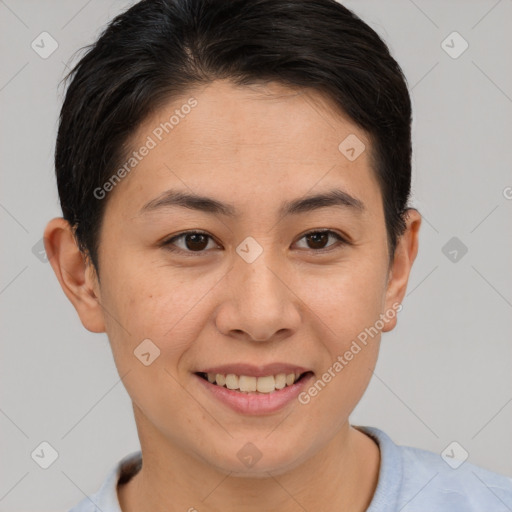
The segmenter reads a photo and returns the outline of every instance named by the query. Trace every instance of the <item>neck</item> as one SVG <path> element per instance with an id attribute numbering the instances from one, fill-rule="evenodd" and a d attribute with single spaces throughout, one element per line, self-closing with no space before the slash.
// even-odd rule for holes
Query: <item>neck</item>
<path id="1" fill-rule="evenodd" d="M 143 456 L 143 465 L 140 471 L 125 484 L 118 487 L 118 497 L 123 512 L 150 510 L 155 512 L 188 511 L 234 512 L 241 509 L 247 512 L 290 512 L 300 510 L 311 510 L 363 512 L 368 508 L 377 485 L 380 463 L 380 452 L 376 443 L 366 435 L 346 423 L 330 442 L 313 456 L 291 470 L 278 475 L 268 472 L 260 478 L 237 477 L 219 470 L 183 452 L 179 447 L 171 446 L 156 434 L 140 436 Z"/>

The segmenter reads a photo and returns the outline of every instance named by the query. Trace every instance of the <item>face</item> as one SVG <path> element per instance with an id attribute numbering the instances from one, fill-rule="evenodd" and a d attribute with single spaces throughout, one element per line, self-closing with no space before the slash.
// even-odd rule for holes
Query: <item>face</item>
<path id="1" fill-rule="evenodd" d="M 295 91 L 277 84 L 237 87 L 222 80 L 170 102 L 142 124 L 131 141 L 131 149 L 139 152 L 140 160 L 110 191 L 101 230 L 98 256 L 100 281 L 92 286 L 101 308 L 81 321 L 92 330 L 106 329 L 118 371 L 133 402 L 141 444 L 169 446 L 208 465 L 238 474 L 264 475 L 269 470 L 276 474 L 297 466 L 326 446 L 337 434 L 348 428 L 348 418 L 369 383 L 379 350 L 380 332 L 394 328 L 397 306 L 405 290 L 391 284 L 382 197 L 370 161 L 370 142 L 367 135 L 315 92 Z M 366 148 L 357 158 L 338 145 L 350 135 L 356 142 L 355 151 Z M 263 455 L 255 467 L 243 462 L 254 453 Z M 212 201 L 193 201 L 177 194 L 202 196 Z M 167 134 L 161 126 L 177 113 Z M 329 200 L 306 200 L 316 195 L 328 195 Z M 222 376 L 209 383 L 217 375 L 231 375 L 224 386 Z M 264 391 L 251 393 L 229 388 L 255 389 Z"/>

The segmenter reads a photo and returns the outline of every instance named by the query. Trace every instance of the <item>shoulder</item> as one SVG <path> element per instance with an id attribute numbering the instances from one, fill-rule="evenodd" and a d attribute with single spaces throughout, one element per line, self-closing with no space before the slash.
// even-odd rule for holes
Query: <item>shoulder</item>
<path id="1" fill-rule="evenodd" d="M 117 492 L 117 485 L 127 481 L 140 469 L 142 462 L 142 456 L 141 451 L 136 451 L 126 456 L 117 463 L 108 473 L 99 490 L 93 494 L 82 499 L 79 503 L 69 510 L 69 512 L 122 512 L 119 503 Z"/>
<path id="2" fill-rule="evenodd" d="M 404 466 L 404 481 L 403 492 L 405 496 L 413 498 L 417 493 L 414 503 L 442 504 L 446 507 L 452 505 L 452 510 L 459 510 L 479 512 L 483 510 L 504 511 L 512 511 L 512 479 L 465 461 L 458 465 L 459 461 L 452 461 L 445 455 L 447 462 L 438 454 L 417 448 L 407 447 L 400 447 Z"/>
<path id="3" fill-rule="evenodd" d="M 510 512 L 512 508 L 512 479 L 462 460 L 458 460 L 454 451 L 445 452 L 444 457 L 440 454 L 414 447 L 396 445 L 386 433 L 373 427 L 356 427 L 372 437 L 378 442 L 381 452 L 381 466 L 375 498 L 383 502 L 391 502 L 402 512 L 442 511 L 459 512 L 481 512 L 486 509 L 495 512 Z M 369 507 L 368 512 L 379 512 L 388 508 L 382 507 L 373 509 Z"/>

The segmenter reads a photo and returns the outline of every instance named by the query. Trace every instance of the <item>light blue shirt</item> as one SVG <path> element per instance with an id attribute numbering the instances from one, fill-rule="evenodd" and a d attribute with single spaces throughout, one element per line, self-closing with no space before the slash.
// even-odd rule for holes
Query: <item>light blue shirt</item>
<path id="1" fill-rule="evenodd" d="M 512 512 L 512 479 L 474 465 L 466 461 L 454 469 L 457 463 L 450 461 L 451 466 L 439 454 L 416 448 L 396 445 L 386 433 L 374 427 L 356 427 L 373 438 L 379 445 L 381 457 L 379 476 L 377 487 L 367 512 Z M 122 512 L 117 497 L 117 483 L 122 472 L 126 471 L 127 466 L 140 462 L 141 452 L 137 451 L 123 458 L 110 472 L 100 489 L 94 494 L 85 498 L 68 512 Z"/>

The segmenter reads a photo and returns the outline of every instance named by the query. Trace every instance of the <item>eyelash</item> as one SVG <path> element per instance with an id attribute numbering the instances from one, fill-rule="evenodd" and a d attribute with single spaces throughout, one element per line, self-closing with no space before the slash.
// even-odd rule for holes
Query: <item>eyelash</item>
<path id="1" fill-rule="evenodd" d="M 179 252 L 188 256 L 202 256 L 208 253 L 208 250 L 196 251 L 192 251 L 174 247 L 171 245 L 177 240 L 183 238 L 188 235 L 204 235 L 213 240 L 212 236 L 205 232 L 192 230 L 193 231 L 187 231 L 168 239 L 164 240 L 160 245 L 171 252 Z M 350 242 L 336 232 L 331 230 L 314 230 L 303 234 L 299 239 L 300 241 L 308 235 L 317 234 L 327 234 L 332 235 L 340 242 L 322 249 L 305 249 L 315 253 L 325 253 L 330 251 L 337 246 L 350 245 Z"/>

